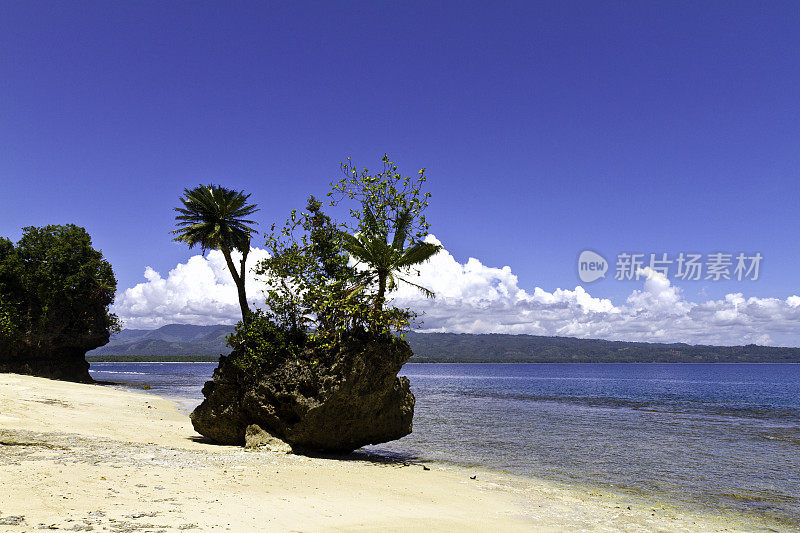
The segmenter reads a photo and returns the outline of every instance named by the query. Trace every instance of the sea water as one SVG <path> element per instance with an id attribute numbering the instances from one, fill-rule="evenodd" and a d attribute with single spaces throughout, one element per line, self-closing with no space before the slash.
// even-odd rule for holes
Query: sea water
<path id="1" fill-rule="evenodd" d="M 409 377 L 416 400 L 413 434 L 400 440 L 367 448 L 375 452 L 486 468 L 577 484 L 607 487 L 705 507 L 771 517 L 787 525 L 800 526 L 800 364 L 579 364 L 406 364 L 400 374 Z M 214 371 L 215 363 L 91 363 L 93 378 L 132 385 L 148 383 L 152 392 L 178 400 L 186 413 L 202 400 L 201 387 Z"/>

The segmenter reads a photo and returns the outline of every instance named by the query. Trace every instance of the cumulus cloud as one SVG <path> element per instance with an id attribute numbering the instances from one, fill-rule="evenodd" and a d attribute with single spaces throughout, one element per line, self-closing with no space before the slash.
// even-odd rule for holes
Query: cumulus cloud
<path id="1" fill-rule="evenodd" d="M 145 281 L 118 294 L 112 310 L 121 318 L 126 328 L 154 328 L 173 323 L 183 323 L 203 325 L 221 324 L 232 324 L 241 318 L 236 289 L 222 253 L 216 249 L 204 255 L 196 255 L 170 270 L 166 278 L 148 266 L 144 273 Z M 257 305 L 264 301 L 263 291 L 266 285 L 250 275 L 246 279 L 247 295 L 252 305 Z M 269 254 L 264 250 L 254 247 L 249 253 L 246 265 L 248 270 Z M 234 262 L 238 266 L 242 256 L 234 251 Z"/>
<path id="2" fill-rule="evenodd" d="M 464 333 L 503 333 L 569 336 L 618 340 L 661 342 L 685 342 L 695 344 L 773 344 L 775 339 L 795 335 L 800 328 L 800 296 L 791 296 L 786 299 L 745 297 L 741 293 L 729 294 L 722 299 L 697 303 L 686 300 L 683 292 L 661 273 L 648 268 L 642 269 L 643 287 L 632 292 L 623 303 L 614 304 L 611 300 L 593 297 L 582 287 L 549 291 L 536 286 L 531 293 L 519 287 L 518 280 L 509 267 L 497 268 L 483 265 L 478 259 L 472 258 L 462 265 L 445 249 L 418 270 L 419 276 L 413 280 L 437 293 L 436 300 L 427 300 L 412 288 L 405 285 L 395 293 L 395 303 L 424 310 L 422 330 Z M 432 235 L 428 241 L 440 244 Z"/>
<path id="3" fill-rule="evenodd" d="M 437 298 L 427 299 L 413 287 L 402 284 L 393 295 L 394 303 L 423 311 L 422 331 L 469 333 L 500 333 L 550 335 L 657 342 L 685 342 L 695 344 L 773 344 L 776 340 L 795 336 L 800 327 L 800 296 L 794 295 L 785 299 L 746 297 L 739 293 L 729 294 L 722 299 L 692 302 L 661 273 L 645 268 L 641 273 L 644 278 L 642 289 L 634 290 L 623 303 L 595 297 L 582 288 L 546 290 L 537 286 L 531 291 L 520 288 L 518 279 L 508 266 L 500 268 L 483 265 L 476 257 L 460 264 L 447 250 L 443 250 L 418 268 L 411 280 L 435 291 Z M 196 255 L 170 271 L 165 278 L 148 267 L 145 272 L 146 281 L 119 294 L 114 309 L 128 327 L 155 327 L 174 322 L 199 324 L 232 323 L 240 317 L 235 289 L 220 252 L 212 251 L 204 256 Z M 263 302 L 264 283 L 250 276 L 248 294 L 254 304 Z M 254 249 L 248 262 L 252 264 L 266 256 L 266 251 Z M 433 235 L 427 241 L 440 244 Z"/>

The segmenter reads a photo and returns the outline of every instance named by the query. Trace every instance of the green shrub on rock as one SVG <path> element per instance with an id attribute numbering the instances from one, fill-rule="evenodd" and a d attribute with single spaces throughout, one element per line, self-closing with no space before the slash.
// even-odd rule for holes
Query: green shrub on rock
<path id="1" fill-rule="evenodd" d="M 266 242 L 269 257 L 258 264 L 256 272 L 267 284 L 264 310 L 250 314 L 228 339 L 233 353 L 221 359 L 212 379 L 203 388 L 204 401 L 190 416 L 196 431 L 220 443 L 245 444 L 247 428 L 255 425 L 270 436 L 286 441 L 296 450 L 350 451 L 361 446 L 400 438 L 412 431 L 414 400 L 408 379 L 397 374 L 413 353 L 403 338 L 394 336 L 408 329 L 416 317 L 412 309 L 393 306 L 389 296 L 400 282 L 408 283 L 432 297 L 433 293 L 410 280 L 415 268 L 440 250 L 440 246 L 424 241 L 428 226 L 423 213 L 430 195 L 421 191 L 425 178 L 423 169 L 416 178 L 403 177 L 385 155 L 382 172 L 357 171 L 349 161 L 341 166 L 345 177 L 332 185 L 330 208 L 351 200 L 350 222 L 338 223 L 322 211 L 323 203 L 311 196 L 303 212 L 293 211 L 283 227 L 273 225 Z"/>
<path id="2" fill-rule="evenodd" d="M 15 246 L 9 239 L 0 238 L 0 371 L 15 372 L 80 381 L 91 381 L 84 356 L 86 351 L 107 344 L 111 332 L 119 328 L 117 317 L 108 311 L 116 290 L 116 280 L 111 266 L 91 244 L 91 238 L 84 228 L 70 224 L 23 228 L 23 235 Z"/>
<path id="3" fill-rule="evenodd" d="M 255 376 L 264 371 L 266 366 L 273 367 L 288 359 L 296 358 L 306 344 L 307 337 L 301 330 L 289 330 L 276 326 L 262 311 L 258 310 L 250 314 L 250 319 L 247 323 L 239 322 L 234 332 L 228 339 L 228 345 L 233 348 L 232 363 L 245 372 L 246 375 Z M 269 357 L 263 356 L 269 353 Z"/>

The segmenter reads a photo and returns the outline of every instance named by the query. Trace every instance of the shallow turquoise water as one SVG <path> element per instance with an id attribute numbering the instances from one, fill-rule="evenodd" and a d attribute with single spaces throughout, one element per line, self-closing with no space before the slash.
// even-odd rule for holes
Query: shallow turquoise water
<path id="1" fill-rule="evenodd" d="M 401 373 L 409 377 L 417 399 L 413 435 L 368 449 L 432 460 L 484 467 L 574 483 L 604 486 L 657 495 L 672 500 L 718 509 L 755 513 L 800 526 L 800 364 L 407 364 Z M 202 400 L 200 389 L 216 364 L 92 363 L 92 374 L 95 379 L 151 384 L 152 392 L 181 399 L 187 411 Z"/>

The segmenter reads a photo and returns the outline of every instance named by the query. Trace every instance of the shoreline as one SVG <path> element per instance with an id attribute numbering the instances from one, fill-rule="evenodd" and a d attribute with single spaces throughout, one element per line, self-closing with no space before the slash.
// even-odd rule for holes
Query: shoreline
<path id="1" fill-rule="evenodd" d="M 208 443 L 194 432 L 187 417 L 178 411 L 177 403 L 152 392 L 118 387 L 61 382 L 11 374 L 0 374 L 0 522 L 9 531 L 29 531 L 41 525 L 66 529 L 79 527 L 112 527 L 119 531 L 195 528 L 199 530 L 258 530 L 266 525 L 278 531 L 302 528 L 306 531 L 361 531 L 379 528 L 408 531 L 468 531 L 494 529 L 506 531 L 619 530 L 720 531 L 752 531 L 769 527 L 739 516 L 723 516 L 681 509 L 645 496 L 624 495 L 600 489 L 567 487 L 560 483 L 482 469 L 426 461 L 409 463 L 371 456 L 366 451 L 342 457 L 311 457 L 254 451 Z"/>
<path id="2" fill-rule="evenodd" d="M 422 365 L 437 364 L 480 365 L 565 365 L 569 364 L 580 365 L 800 365 L 800 362 L 774 362 L 770 361 L 748 362 L 735 361 L 729 362 L 710 361 L 706 362 L 684 362 L 680 361 L 668 362 L 652 362 L 622 361 L 618 362 L 600 361 L 553 361 L 549 362 L 539 361 L 500 362 L 482 361 L 471 361 L 467 362 L 453 361 L 409 361 L 404 364 L 418 364 Z M 107 361 L 87 360 L 90 364 L 94 363 L 103 364 L 218 364 L 218 358 L 214 360 L 202 361 L 180 361 L 176 360 L 162 361 L 157 360 L 151 361 L 144 360 L 138 361 L 113 360 Z"/>

